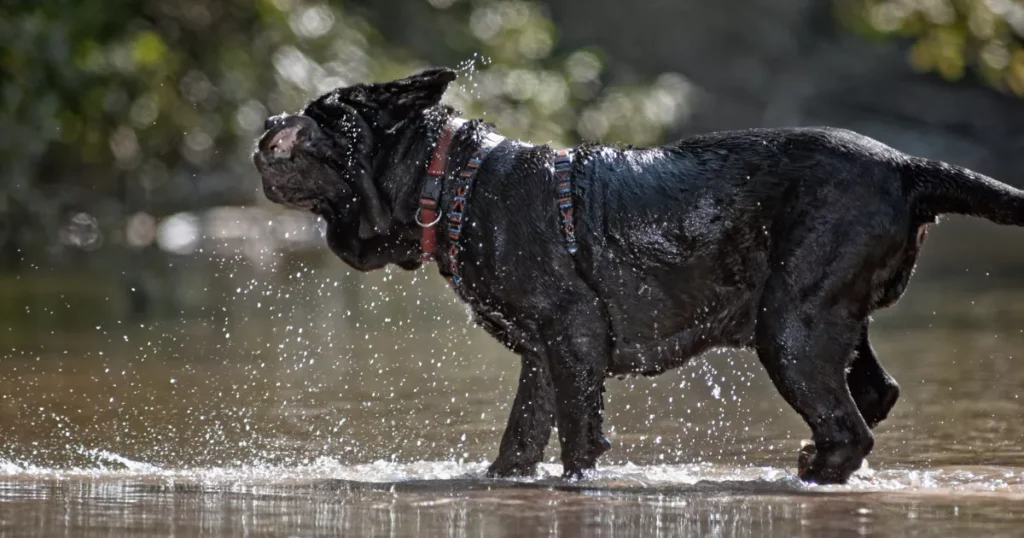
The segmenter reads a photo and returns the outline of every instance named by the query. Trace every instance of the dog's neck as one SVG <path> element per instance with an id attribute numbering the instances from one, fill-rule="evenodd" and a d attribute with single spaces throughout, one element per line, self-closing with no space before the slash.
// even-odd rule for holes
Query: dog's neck
<path id="1" fill-rule="evenodd" d="M 390 133 L 375 157 L 373 165 L 374 180 L 391 210 L 392 218 L 390 229 L 383 235 L 372 241 L 384 255 L 394 258 L 389 261 L 404 267 L 421 264 L 422 227 L 415 222 L 423 187 L 429 177 L 427 173 L 433 156 L 446 130 L 453 134 L 444 154 L 449 162 L 448 170 L 464 166 L 463 157 L 473 150 L 477 144 L 493 133 L 493 127 L 480 121 L 461 118 L 449 107 L 440 105 L 427 110 L 405 127 Z M 460 172 L 455 171 L 441 176 L 437 212 L 430 221 L 442 216 L 437 226 L 443 226 L 438 238 L 440 244 L 447 241 L 447 214 L 441 214 L 451 202 L 454 184 L 451 178 Z M 328 220 L 337 220 L 334 216 L 324 215 Z M 351 226 L 340 222 L 334 222 L 339 226 Z"/>
<path id="2" fill-rule="evenodd" d="M 467 120 L 457 117 L 456 112 L 447 107 L 440 105 L 427 110 L 409 126 L 394 134 L 392 138 L 378 154 L 378 161 L 375 165 L 377 182 L 391 205 L 396 224 L 408 225 L 418 228 L 413 220 L 418 204 L 418 198 L 433 151 L 445 128 L 455 120 L 464 124 Z"/>
<path id="3" fill-rule="evenodd" d="M 461 118 L 452 118 L 443 128 L 431 154 L 422 184 L 419 197 L 419 205 L 415 218 L 416 222 L 422 229 L 420 244 L 421 261 L 429 262 L 435 260 L 437 245 L 436 240 L 437 228 L 442 218 L 440 203 L 443 179 L 448 168 L 449 150 L 454 134 L 468 122 Z M 505 139 L 499 135 L 490 132 L 481 143 L 487 152 Z M 464 204 L 465 198 L 463 193 L 460 203 L 458 193 L 454 202 Z M 461 208 L 453 208 L 452 211 L 461 211 Z M 464 175 L 468 172 L 463 172 L 457 176 Z M 469 173 L 475 174 L 475 168 Z"/>

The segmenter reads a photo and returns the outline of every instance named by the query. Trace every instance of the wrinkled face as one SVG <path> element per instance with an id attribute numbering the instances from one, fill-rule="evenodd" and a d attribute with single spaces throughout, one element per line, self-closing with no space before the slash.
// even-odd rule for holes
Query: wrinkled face
<path id="1" fill-rule="evenodd" d="M 388 155 L 381 155 L 383 142 L 429 108 L 439 103 L 447 87 L 455 78 L 455 72 L 449 69 L 430 69 L 406 78 L 383 83 L 359 84 L 330 91 L 313 100 L 298 115 L 283 114 L 267 119 L 265 132 L 260 138 L 253 156 L 254 164 L 261 175 L 265 194 L 269 200 L 287 206 L 311 211 L 339 223 L 360 222 L 355 228 L 361 240 L 386 234 L 392 225 L 390 201 L 375 182 L 380 173 L 377 166 L 389 166 Z"/>
<path id="2" fill-rule="evenodd" d="M 331 136 L 330 130 L 321 128 L 317 121 L 305 114 L 281 114 L 268 119 L 265 124 L 265 132 L 260 138 L 253 156 L 254 163 L 261 176 L 265 196 L 271 201 L 289 207 L 306 210 L 322 215 L 330 214 L 345 219 L 355 210 L 356 197 L 351 182 L 349 164 L 352 148 L 348 140 Z"/>

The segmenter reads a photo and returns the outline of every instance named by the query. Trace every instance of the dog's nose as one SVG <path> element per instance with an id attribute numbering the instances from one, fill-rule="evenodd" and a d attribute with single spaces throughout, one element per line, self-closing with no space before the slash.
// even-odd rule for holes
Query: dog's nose
<path id="1" fill-rule="evenodd" d="M 264 127 L 265 131 L 270 131 L 282 123 L 285 117 L 284 113 L 278 115 L 272 116 L 266 119 Z"/>
<path id="2" fill-rule="evenodd" d="M 271 153 L 276 157 L 286 158 L 290 156 L 293 148 L 298 141 L 319 136 L 319 129 L 315 122 L 307 116 L 297 115 L 288 116 L 279 115 L 269 118 L 266 122 L 267 130 L 260 143 L 261 152 Z"/>

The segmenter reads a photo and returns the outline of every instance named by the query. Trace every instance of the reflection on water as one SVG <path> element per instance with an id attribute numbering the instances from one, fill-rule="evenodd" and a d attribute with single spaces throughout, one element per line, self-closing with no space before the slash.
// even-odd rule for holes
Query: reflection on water
<path id="1" fill-rule="evenodd" d="M 572 485 L 554 479 L 532 482 L 488 481 L 440 472 L 437 479 L 406 479 L 396 482 L 364 482 L 324 479 L 300 482 L 288 481 L 288 472 L 267 481 L 249 478 L 235 481 L 97 477 L 0 481 L 0 500 L 7 509 L 0 518 L 0 532 L 16 529 L 21 536 L 50 536 L 89 529 L 113 536 L 137 534 L 178 536 L 215 535 L 449 536 L 453 537 L 488 536 L 780 536 L 813 535 L 849 536 L 921 534 L 931 536 L 958 536 L 969 530 L 990 536 L 1017 536 L 1024 511 L 1024 497 L 941 491 L 931 494 L 898 491 L 863 492 L 854 487 L 828 492 L 809 491 L 792 479 L 769 479 L 747 476 L 731 481 L 706 480 L 687 485 L 645 486 L 632 479 L 615 478 L 615 469 L 600 471 L 600 478 Z M 663 478 L 685 480 L 687 475 L 663 471 Z"/>
<path id="2" fill-rule="evenodd" d="M 397 271 L 355 280 L 337 261 L 322 265 L 277 260 L 272 271 L 257 271 L 230 262 L 214 273 L 181 271 L 177 286 L 196 297 L 191 310 L 135 320 L 105 314 L 103 301 L 81 304 L 62 291 L 44 300 L 2 306 L 7 326 L 0 339 L 0 534 L 49 536 L 58 534 L 267 535 L 445 535 L 449 536 L 644 535 L 788 536 L 826 532 L 842 535 L 921 533 L 954 536 L 970 530 L 1014 537 L 1024 507 L 1024 368 L 1018 367 L 1024 340 L 1024 293 L 986 280 L 969 290 L 942 283 L 915 282 L 903 303 L 875 318 L 874 347 L 904 389 L 893 415 L 878 429 L 876 449 L 849 487 L 807 488 L 792 477 L 797 449 L 808 431 L 778 395 L 750 353 L 716 352 L 662 377 L 608 382 L 607 429 L 614 446 L 596 477 L 571 485 L 557 479 L 557 443 L 552 443 L 541 478 L 525 481 L 485 481 L 481 471 L 495 454 L 517 378 L 517 360 L 474 326 L 431 269 L 411 274 Z M 6 286 L 12 293 L 43 294 L 25 282 Z"/>

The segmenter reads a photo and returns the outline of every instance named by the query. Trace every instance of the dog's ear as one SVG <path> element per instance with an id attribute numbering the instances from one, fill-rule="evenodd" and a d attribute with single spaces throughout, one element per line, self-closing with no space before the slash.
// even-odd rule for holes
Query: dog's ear
<path id="1" fill-rule="evenodd" d="M 392 215 L 388 205 L 382 197 L 379 189 L 374 180 L 372 157 L 373 138 L 368 120 L 355 113 L 350 120 L 354 128 L 349 130 L 349 144 L 350 158 L 346 166 L 342 164 L 343 176 L 347 177 L 352 188 L 359 198 L 362 208 L 358 233 L 360 238 L 366 240 L 383 234 L 390 228 Z"/>
<path id="2" fill-rule="evenodd" d="M 386 82 L 355 86 L 348 88 L 344 97 L 346 101 L 365 105 L 376 109 L 379 115 L 378 120 L 382 127 L 389 129 L 416 113 L 439 104 L 449 84 L 456 79 L 456 71 L 446 68 L 432 68 L 402 79 Z"/>

